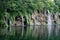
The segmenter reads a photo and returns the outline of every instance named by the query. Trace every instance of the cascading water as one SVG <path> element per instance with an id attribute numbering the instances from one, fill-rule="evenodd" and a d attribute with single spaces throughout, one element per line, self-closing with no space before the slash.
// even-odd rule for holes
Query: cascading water
<path id="1" fill-rule="evenodd" d="M 8 35 L 11 30 L 11 22 L 8 17 L 5 17 L 6 25 L 7 23 L 6 34 Z"/>
<path id="2" fill-rule="evenodd" d="M 52 17 L 50 12 L 48 10 L 48 40 L 51 34 L 52 28 L 53 23 L 52 25 Z"/>
<path id="3" fill-rule="evenodd" d="M 22 15 L 22 35 L 23 37 L 24 29 L 24 20 Z"/>

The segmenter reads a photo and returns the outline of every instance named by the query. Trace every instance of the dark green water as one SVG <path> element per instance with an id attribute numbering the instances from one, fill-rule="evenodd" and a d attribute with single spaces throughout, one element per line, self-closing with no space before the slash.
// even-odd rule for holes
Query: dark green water
<path id="1" fill-rule="evenodd" d="M 23 32 L 17 31 L 21 33 L 17 33 L 17 32 L 12 35 L 0 35 L 0 40 L 60 40 L 60 31 L 57 36 L 55 33 L 51 34 L 51 36 L 49 38 L 48 35 L 47 25 L 45 26 L 46 25 L 42 26 L 35 26 L 39 28 L 36 29 L 32 26 L 27 26 L 27 30 L 25 30 L 22 36 L 22 33 Z M 29 28 L 32 27 L 34 29 Z M 12 31 L 12 30 L 11 29 L 11 31 Z M 15 31 L 16 31 L 16 30 L 15 29 Z"/>

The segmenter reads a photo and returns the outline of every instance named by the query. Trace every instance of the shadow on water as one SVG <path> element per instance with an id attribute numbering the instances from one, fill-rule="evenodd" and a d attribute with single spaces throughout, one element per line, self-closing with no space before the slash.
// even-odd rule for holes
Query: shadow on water
<path id="1" fill-rule="evenodd" d="M 25 29 L 24 30 L 23 36 L 22 34 L 23 33 L 17 30 L 16 33 L 15 35 L 0 35 L 0 40 L 48 40 L 48 32 L 47 25 L 34 25 L 38 28 L 34 28 L 33 25 L 27 25 L 27 28 Z M 56 28 L 56 31 L 58 31 L 58 32 L 57 36 L 56 33 L 52 33 L 49 39 L 50 40 L 60 40 L 60 30 L 58 30 L 60 28 Z M 29 28 L 32 27 L 34 29 Z M 20 32 L 20 34 L 18 33 L 17 32 Z M 58 24 L 57 27 L 59 26 Z M 11 28 L 11 30 L 12 30 L 12 29 Z M 52 31 L 53 31 L 53 30 L 52 29 Z"/>

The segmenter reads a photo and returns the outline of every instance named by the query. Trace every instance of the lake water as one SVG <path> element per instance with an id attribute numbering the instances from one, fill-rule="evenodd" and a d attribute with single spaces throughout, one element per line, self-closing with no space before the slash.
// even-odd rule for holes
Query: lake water
<path id="1" fill-rule="evenodd" d="M 48 25 L 27 25 L 23 31 L 22 30 L 22 28 L 20 27 L 11 27 L 11 29 L 8 33 L 8 31 L 5 30 L 7 29 L 2 29 L 1 35 L 0 38 L 2 40 L 60 40 L 60 25 L 56 25 L 56 27 L 52 28 L 51 29 L 51 33 L 49 37 L 48 34 L 49 36 L 48 31 L 49 33 L 48 29 Z M 2 35 L 3 33 L 4 35 Z M 26 27 L 27 27 L 27 28 L 26 29 Z M 23 35 L 22 33 L 23 32 Z M 6 34 L 4 34 L 4 33 L 5 33 Z"/>

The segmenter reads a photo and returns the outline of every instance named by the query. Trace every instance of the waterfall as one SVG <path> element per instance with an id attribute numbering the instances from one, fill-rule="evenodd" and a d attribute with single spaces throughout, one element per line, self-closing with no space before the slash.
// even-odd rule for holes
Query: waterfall
<path id="1" fill-rule="evenodd" d="M 48 38 L 50 37 L 52 30 L 52 26 L 53 28 L 52 24 L 53 26 L 52 21 L 52 17 L 50 12 L 48 10 Z"/>
<path id="2" fill-rule="evenodd" d="M 5 17 L 5 18 L 7 25 L 6 34 L 8 35 L 11 30 L 11 22 L 8 17 Z"/>
<path id="3" fill-rule="evenodd" d="M 22 15 L 22 37 L 24 33 L 24 19 Z"/>
<path id="4" fill-rule="evenodd" d="M 10 30 L 11 33 L 11 24 L 12 24 L 10 20 L 10 26 L 9 24 Z"/>

